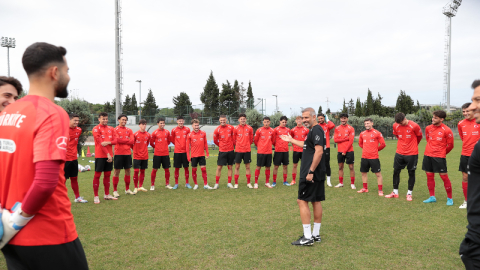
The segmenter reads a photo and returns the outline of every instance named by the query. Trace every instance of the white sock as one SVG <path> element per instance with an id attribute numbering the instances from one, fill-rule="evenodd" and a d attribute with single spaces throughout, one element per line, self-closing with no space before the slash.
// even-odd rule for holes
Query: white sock
<path id="1" fill-rule="evenodd" d="M 312 238 L 311 227 L 311 225 L 309 224 L 303 224 L 304 236 L 305 238 L 310 239 Z"/>
<path id="2" fill-rule="evenodd" d="M 314 223 L 314 225 L 312 235 L 317 236 L 319 236 L 320 233 L 321 223 Z"/>
<path id="3" fill-rule="evenodd" d="M 407 195 L 412 195 L 412 191 L 410 190 L 408 190 Z"/>
<path id="4" fill-rule="evenodd" d="M 327 176 L 327 181 L 330 182 L 330 176 Z"/>
<path id="5" fill-rule="evenodd" d="M 394 193 L 398 195 L 398 189 L 393 189 L 393 193 Z"/>

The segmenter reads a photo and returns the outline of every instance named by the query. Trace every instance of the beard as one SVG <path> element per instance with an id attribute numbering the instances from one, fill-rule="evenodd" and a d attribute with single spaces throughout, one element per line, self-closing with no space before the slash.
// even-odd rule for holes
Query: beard
<path id="1" fill-rule="evenodd" d="M 60 98 L 67 98 L 69 94 L 68 89 L 67 91 L 68 81 L 66 81 L 64 76 L 61 75 L 60 79 L 58 83 L 55 88 L 55 97 Z"/>

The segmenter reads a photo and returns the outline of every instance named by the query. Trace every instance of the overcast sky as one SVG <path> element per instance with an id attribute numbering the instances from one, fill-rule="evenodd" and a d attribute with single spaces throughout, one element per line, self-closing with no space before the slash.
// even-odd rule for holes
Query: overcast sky
<path id="1" fill-rule="evenodd" d="M 246 85 L 251 81 L 255 98 L 266 98 L 268 115 L 275 109 L 275 99 L 272 95 L 278 94 L 278 107 L 288 116 L 304 107 L 327 107 L 327 96 L 332 110 L 340 110 L 344 98 L 365 101 L 368 87 L 375 95 L 382 94 L 384 105 L 394 105 L 401 89 L 421 103 L 438 104 L 443 101 L 443 68 L 445 29 L 445 17 L 441 10 L 448 0 L 356 1 L 261 1 L 158 1 L 136 0 L 122 2 L 123 38 L 124 95 L 136 93 L 138 99 L 138 80 L 142 80 L 142 100 L 146 97 L 147 89 L 152 89 L 159 107 L 173 107 L 172 98 L 183 91 L 189 94 L 193 104 L 200 104 L 200 94 L 211 70 L 220 88 L 227 79 L 232 83 L 236 79 Z M 21 64 L 21 57 L 26 47 L 38 40 L 66 47 L 71 79 L 68 89 L 78 89 L 78 96 L 92 103 L 102 103 L 115 97 L 115 25 L 114 0 L 106 1 L 18 1 L 0 2 L 0 36 L 16 37 L 18 47 L 10 50 L 11 76 L 18 77 L 27 89 L 28 81 Z M 452 23 L 451 104 L 459 106 L 471 98 L 470 86 L 473 80 L 480 78 L 480 15 L 480 1 L 464 1 Z M 0 75 L 7 75 L 7 48 L 0 48 Z"/>

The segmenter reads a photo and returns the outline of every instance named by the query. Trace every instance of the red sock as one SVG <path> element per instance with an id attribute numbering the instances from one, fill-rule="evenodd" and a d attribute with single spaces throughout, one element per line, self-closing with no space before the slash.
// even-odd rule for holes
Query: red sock
<path id="1" fill-rule="evenodd" d="M 364 189 L 368 189 L 368 183 L 363 183 L 363 187 Z"/>
<path id="2" fill-rule="evenodd" d="M 188 168 L 184 168 L 184 171 L 186 184 L 189 184 L 189 170 Z"/>
<path id="3" fill-rule="evenodd" d="M 151 186 L 154 186 L 155 184 L 157 170 L 152 170 L 151 175 Z"/>
<path id="4" fill-rule="evenodd" d="M 259 174 L 260 176 L 260 170 L 255 170 L 255 184 L 258 184 Z"/>
<path id="5" fill-rule="evenodd" d="M 134 187 L 137 188 L 138 188 L 139 173 L 139 169 L 134 169 L 134 177 L 133 175 Z"/>
<path id="6" fill-rule="evenodd" d="M 296 173 L 292 173 L 292 180 L 295 181 L 296 181 L 296 178 L 297 174 Z"/>
<path id="7" fill-rule="evenodd" d="M 339 177 L 339 183 L 342 184 L 343 184 L 343 177 Z"/>
<path id="8" fill-rule="evenodd" d="M 70 177 L 71 185 L 73 191 L 75 195 L 75 199 L 76 198 L 80 197 L 79 193 L 78 182 L 78 177 Z"/>
<path id="9" fill-rule="evenodd" d="M 276 183 L 277 175 L 278 174 L 273 174 L 273 183 Z"/>
<path id="10" fill-rule="evenodd" d="M 125 175 L 124 178 L 125 186 L 125 190 L 129 190 L 130 188 L 130 175 Z"/>
<path id="11" fill-rule="evenodd" d="M 165 177 L 166 185 L 169 185 L 170 172 L 168 168 L 163 170 L 165 170 Z"/>
<path id="12" fill-rule="evenodd" d="M 232 177 L 230 176 L 228 176 L 228 183 L 231 183 L 232 181 Z"/>
<path id="13" fill-rule="evenodd" d="M 440 176 L 444 183 L 444 185 L 447 195 L 448 198 L 452 199 L 452 189 L 451 182 L 448 176 L 449 175 L 440 175 Z"/>
<path id="14" fill-rule="evenodd" d="M 378 185 L 378 191 L 383 191 L 383 185 Z"/>
<path id="15" fill-rule="evenodd" d="M 251 182 L 251 174 L 246 174 L 247 182 L 247 184 L 250 184 Z"/>
<path id="16" fill-rule="evenodd" d="M 220 176 L 216 176 L 216 184 L 219 184 Z"/>
<path id="17" fill-rule="evenodd" d="M 101 172 L 95 172 L 94 176 L 93 183 L 94 196 L 98 196 L 99 184 L 99 180 L 101 176 Z"/>
<path id="18" fill-rule="evenodd" d="M 109 195 L 110 179 L 111 172 L 107 171 L 108 172 L 104 172 L 103 184 L 104 184 L 105 195 Z"/>
<path id="19" fill-rule="evenodd" d="M 175 184 L 178 185 L 179 173 L 179 168 L 175 168 L 174 176 L 175 180 Z"/>
<path id="20" fill-rule="evenodd" d="M 113 182 L 112 180 L 113 184 L 113 191 L 117 191 L 117 187 L 119 182 L 119 177 L 115 177 L 115 176 L 112 178 Z"/>
<path id="21" fill-rule="evenodd" d="M 467 200 L 467 196 L 468 186 L 468 182 L 462 182 L 462 187 L 465 199 L 466 202 Z"/>
<path id="22" fill-rule="evenodd" d="M 264 183 L 268 184 L 270 179 L 270 170 L 268 169 L 269 170 L 265 170 L 266 182 Z"/>
<path id="23" fill-rule="evenodd" d="M 192 178 L 194 182 L 195 185 L 197 185 L 197 168 L 195 167 L 193 168 L 192 169 Z"/>
<path id="24" fill-rule="evenodd" d="M 434 173 L 426 173 L 427 177 L 427 186 L 429 190 L 430 196 L 435 196 L 435 186 Z"/>
<path id="25" fill-rule="evenodd" d="M 237 184 L 238 186 L 238 183 L 239 175 L 235 175 L 234 178 L 236 186 Z"/>
<path id="26" fill-rule="evenodd" d="M 202 173 L 202 176 L 204 181 L 204 185 L 207 185 L 208 183 L 207 178 L 207 174 L 206 167 L 202 167 L 201 169 Z"/>
<path id="27" fill-rule="evenodd" d="M 139 180 L 140 184 L 139 183 L 140 187 L 143 187 L 143 185 L 145 177 L 145 170 L 143 169 L 141 169 L 140 172 Z"/>
<path id="28" fill-rule="evenodd" d="M 284 183 L 285 182 L 287 182 L 287 174 L 283 174 Z"/>
<path id="29" fill-rule="evenodd" d="M 351 177 L 351 184 L 353 185 L 355 182 L 355 177 Z"/>

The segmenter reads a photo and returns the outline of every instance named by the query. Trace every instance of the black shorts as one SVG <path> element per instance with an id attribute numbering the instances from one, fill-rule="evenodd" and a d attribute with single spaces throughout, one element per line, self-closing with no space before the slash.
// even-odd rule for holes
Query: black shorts
<path id="1" fill-rule="evenodd" d="M 272 154 L 258 154 L 257 152 L 257 166 L 260 167 L 271 167 L 272 161 Z"/>
<path id="2" fill-rule="evenodd" d="M 82 245 L 78 238 L 73 241 L 68 243 L 57 245 L 31 246 L 20 246 L 7 244 L 2 250 L 5 258 L 8 269 L 58 269 L 81 270 L 88 269 L 88 265 Z"/>
<path id="3" fill-rule="evenodd" d="M 365 173 L 369 172 L 370 168 L 373 173 L 377 173 L 381 172 L 381 168 L 379 159 L 367 159 L 361 158 L 360 172 Z"/>
<path id="4" fill-rule="evenodd" d="M 187 154 L 185 153 L 174 153 L 174 158 L 173 156 L 174 164 L 174 168 L 182 168 L 182 164 L 184 168 L 188 168 L 189 167 L 189 163 L 187 158 Z"/>
<path id="5" fill-rule="evenodd" d="M 114 158 L 114 168 L 117 169 L 130 169 L 132 166 L 132 159 L 131 155 L 115 155 Z"/>
<path id="6" fill-rule="evenodd" d="M 293 164 L 298 164 L 299 160 L 303 159 L 302 158 L 302 156 L 303 152 L 295 152 L 294 150 L 293 155 Z"/>
<path id="7" fill-rule="evenodd" d="M 113 169 L 113 162 L 107 162 L 107 158 L 95 158 L 95 172 L 103 172 L 112 171 Z"/>
<path id="8" fill-rule="evenodd" d="M 241 152 L 236 152 L 235 155 L 235 163 L 241 163 L 243 159 L 243 163 L 246 164 L 247 164 L 251 163 L 251 152 L 247 152 L 239 153 Z"/>
<path id="9" fill-rule="evenodd" d="M 219 152 L 217 161 L 217 165 L 220 166 L 233 165 L 235 160 L 235 155 L 234 151 L 230 151 L 228 152 Z"/>
<path id="10" fill-rule="evenodd" d="M 440 158 L 436 157 L 424 156 L 422 167 L 422 171 L 423 170 L 427 172 L 440 173 L 447 173 L 447 167 L 446 158 Z"/>
<path id="11" fill-rule="evenodd" d="M 74 160 L 72 161 L 66 161 L 65 164 L 64 169 L 65 175 L 65 179 L 69 179 L 71 177 L 77 177 L 78 175 L 78 160 Z"/>
<path id="12" fill-rule="evenodd" d="M 418 155 L 403 155 L 396 153 L 394 159 L 394 161 L 393 168 L 397 170 L 401 170 L 405 168 L 406 166 L 408 171 L 412 171 L 416 170 L 418 161 Z"/>
<path id="13" fill-rule="evenodd" d="M 134 169 L 139 169 L 144 170 L 148 168 L 148 159 L 146 160 L 140 160 L 134 159 L 133 161 L 133 165 Z"/>
<path id="14" fill-rule="evenodd" d="M 273 158 L 273 164 L 276 166 L 285 165 L 289 165 L 289 152 L 275 152 Z"/>
<path id="15" fill-rule="evenodd" d="M 460 155 L 462 156 L 460 158 L 459 171 L 466 173 L 468 173 L 467 170 L 469 158 L 469 156 Z"/>
<path id="16" fill-rule="evenodd" d="M 342 163 L 350 164 L 354 164 L 354 153 L 353 151 L 351 152 L 347 152 L 346 155 L 344 155 L 340 152 L 338 152 L 337 156 L 337 160 L 339 164 Z"/>
<path id="17" fill-rule="evenodd" d="M 301 200 L 308 202 L 315 202 L 324 201 L 325 199 L 325 180 L 314 180 L 314 182 L 307 182 L 306 179 L 300 178 L 299 183 L 298 195 L 298 199 Z"/>
<path id="18" fill-rule="evenodd" d="M 167 154 L 167 156 L 155 156 L 154 154 L 153 161 L 153 169 L 160 169 L 160 167 L 163 167 L 165 169 L 170 168 L 171 164 L 170 163 L 170 158 Z"/>
<path id="19" fill-rule="evenodd" d="M 197 164 L 201 166 L 206 166 L 206 160 L 205 156 L 201 156 L 203 157 L 199 157 L 191 158 L 192 167 L 197 167 Z"/>

